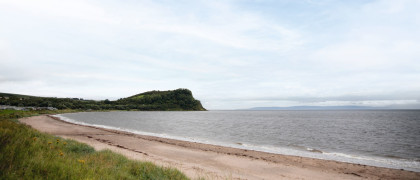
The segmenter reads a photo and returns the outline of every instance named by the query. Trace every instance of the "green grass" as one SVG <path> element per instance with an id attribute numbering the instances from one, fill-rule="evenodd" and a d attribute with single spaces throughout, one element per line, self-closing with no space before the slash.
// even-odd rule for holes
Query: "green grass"
<path id="1" fill-rule="evenodd" d="M 17 122 L 17 118 L 49 113 L 62 113 L 66 111 L 28 111 L 0 110 L 0 179 L 189 179 L 176 169 L 160 167 L 148 162 L 142 162 L 130 160 L 123 156 L 112 152 L 108 150 L 102 151 L 96 151 L 91 147 L 85 144 L 70 140 L 64 139 L 47 134 L 39 132 L 27 126 Z"/>
<path id="2" fill-rule="evenodd" d="M 131 98 L 137 100 L 143 98 L 145 96 L 143 95 L 138 95 Z"/>

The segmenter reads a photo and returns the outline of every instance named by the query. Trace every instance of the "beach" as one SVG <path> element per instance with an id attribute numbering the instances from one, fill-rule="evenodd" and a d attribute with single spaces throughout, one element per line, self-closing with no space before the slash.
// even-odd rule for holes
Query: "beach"
<path id="1" fill-rule="evenodd" d="M 283 155 L 270 153 L 204 144 L 136 134 L 113 130 L 69 123 L 52 116 L 37 116 L 35 117 L 23 118 L 19 121 L 40 131 L 85 143 L 93 146 L 97 150 L 107 149 L 124 155 L 131 159 L 153 162 L 158 165 L 173 167 L 178 169 L 193 179 L 199 178 L 212 179 L 420 179 L 420 173 L 402 170 L 377 167 L 347 163 L 334 161 Z"/>

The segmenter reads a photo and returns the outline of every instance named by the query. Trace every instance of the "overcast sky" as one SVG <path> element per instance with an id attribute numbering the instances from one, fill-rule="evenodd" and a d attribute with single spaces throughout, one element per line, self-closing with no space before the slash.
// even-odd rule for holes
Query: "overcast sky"
<path id="1" fill-rule="evenodd" d="M 414 0 L 210 0 L 205 1 L 195 0 L 130 0 L 126 1 L 108 0 L 75 0 L 67 1 L 45 0 L 0 0 L 0 92 L 57 97 L 79 97 L 87 99 L 116 99 L 151 90 L 168 90 L 188 87 L 207 109 L 235 109 L 262 106 L 334 105 L 348 105 L 420 107 L 420 0 Z"/>

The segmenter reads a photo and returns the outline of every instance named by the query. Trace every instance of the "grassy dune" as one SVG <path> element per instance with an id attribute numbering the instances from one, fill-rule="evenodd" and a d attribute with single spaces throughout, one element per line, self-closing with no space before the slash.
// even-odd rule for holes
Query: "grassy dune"
<path id="1" fill-rule="evenodd" d="M 96 151 L 91 147 L 85 144 L 70 140 L 67 140 L 47 134 L 39 132 L 27 126 L 17 122 L 17 118 L 49 113 L 61 113 L 64 111 L 28 111 L 0 110 L 0 179 L 187 179 L 187 177 L 175 169 L 160 167 L 148 162 L 142 162 L 130 160 L 121 155 L 108 151 Z"/>

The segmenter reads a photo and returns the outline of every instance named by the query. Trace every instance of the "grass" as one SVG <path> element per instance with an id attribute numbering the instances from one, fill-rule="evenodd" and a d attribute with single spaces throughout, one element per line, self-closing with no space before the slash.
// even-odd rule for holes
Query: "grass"
<path id="1" fill-rule="evenodd" d="M 49 113 L 55 113 L 72 112 L 70 111 L 30 111 L 0 110 L 0 179 L 189 179 L 176 169 L 160 167 L 148 162 L 142 162 L 130 160 L 123 156 L 112 152 L 108 150 L 102 151 L 96 151 L 91 147 L 85 144 L 70 140 L 64 139 L 47 134 L 39 132 L 27 126 L 17 122 L 17 118 Z"/>
<path id="2" fill-rule="evenodd" d="M 137 100 L 143 98 L 145 96 L 143 95 L 138 95 L 131 98 Z"/>

